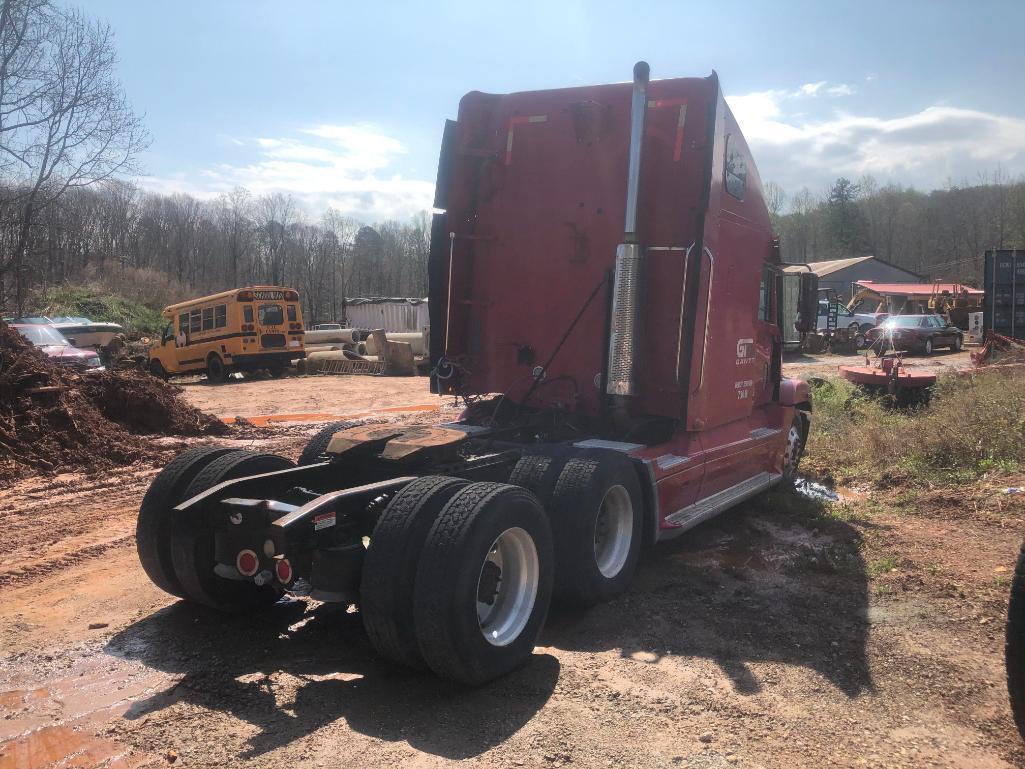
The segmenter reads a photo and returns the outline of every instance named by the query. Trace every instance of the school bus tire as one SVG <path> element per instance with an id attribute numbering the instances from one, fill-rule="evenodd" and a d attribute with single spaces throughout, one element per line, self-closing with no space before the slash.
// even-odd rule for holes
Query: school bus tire
<path id="1" fill-rule="evenodd" d="M 149 362 L 148 369 L 150 374 L 166 382 L 169 378 L 168 373 L 159 360 L 153 360 Z"/>
<path id="2" fill-rule="evenodd" d="M 228 371 L 223 361 L 217 353 L 212 353 L 207 357 L 206 374 L 209 382 L 219 384 L 224 383 L 228 377 Z"/>

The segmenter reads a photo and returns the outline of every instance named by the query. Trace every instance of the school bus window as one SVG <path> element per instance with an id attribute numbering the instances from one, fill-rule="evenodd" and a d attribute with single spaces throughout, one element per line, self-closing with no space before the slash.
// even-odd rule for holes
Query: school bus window
<path id="1" fill-rule="evenodd" d="M 189 315 L 186 311 L 186 313 L 182 313 L 178 315 L 179 321 L 178 326 L 179 330 L 187 330 L 189 327 Z"/>
<path id="2" fill-rule="evenodd" d="M 214 308 L 215 320 L 214 327 L 219 329 L 226 327 L 226 305 L 218 305 Z"/>
<path id="3" fill-rule="evenodd" d="M 243 319 L 245 323 L 253 323 L 254 316 L 253 311 L 253 307 L 250 305 L 243 305 Z"/>
<path id="4" fill-rule="evenodd" d="M 281 325 L 284 321 L 281 306 L 277 304 L 261 304 L 258 309 L 258 317 L 260 325 Z"/>
<path id="5" fill-rule="evenodd" d="M 202 327 L 203 331 L 212 330 L 214 326 L 214 312 L 212 307 L 202 309 Z"/>
<path id="6" fill-rule="evenodd" d="M 295 322 L 297 319 L 297 313 L 295 305 L 287 305 L 287 317 L 289 322 Z"/>
<path id="7" fill-rule="evenodd" d="M 190 332 L 201 332 L 201 315 L 200 310 L 197 309 L 190 312 Z"/>

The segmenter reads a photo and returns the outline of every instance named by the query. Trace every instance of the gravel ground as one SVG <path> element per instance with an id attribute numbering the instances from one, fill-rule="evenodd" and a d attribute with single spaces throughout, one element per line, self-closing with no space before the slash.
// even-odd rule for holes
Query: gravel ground
<path id="1" fill-rule="evenodd" d="M 994 492 L 979 496 L 938 492 L 899 512 L 857 494 L 831 505 L 776 491 L 647 552 L 629 594 L 586 613 L 553 613 L 529 665 L 481 689 L 471 690 L 387 665 L 374 657 L 357 615 L 311 601 L 284 602 L 254 617 L 225 617 L 176 602 L 148 583 L 135 558 L 133 534 L 137 504 L 156 468 L 139 465 L 107 479 L 64 476 L 23 481 L 0 496 L 5 535 L 0 547 L 0 769 L 77 766 L 143 767 L 390 766 L 579 767 L 1004 767 L 1025 765 L 1025 755 L 1010 718 L 1003 681 L 1002 626 L 1006 587 L 1025 521 L 1022 503 Z M 316 424 L 262 429 L 234 442 L 295 456 Z M 388 405 L 424 403 L 407 399 L 424 380 L 397 380 Z M 223 397 L 240 394 L 235 386 L 197 387 Z M 323 387 L 321 377 L 271 383 Z M 352 411 L 368 410 L 368 401 L 348 392 Z"/>

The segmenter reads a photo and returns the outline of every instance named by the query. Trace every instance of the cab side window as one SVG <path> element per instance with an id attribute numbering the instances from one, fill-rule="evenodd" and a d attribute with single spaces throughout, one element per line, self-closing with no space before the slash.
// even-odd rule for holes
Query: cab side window
<path id="1" fill-rule="evenodd" d="M 189 312 L 179 314 L 178 319 L 178 326 L 179 330 L 184 331 L 188 330 L 189 326 Z"/>
<path id="2" fill-rule="evenodd" d="M 742 153 L 736 148 L 733 135 L 727 135 L 726 139 L 725 174 L 725 185 L 728 193 L 738 200 L 743 200 L 746 190 L 746 182 L 747 176 L 746 161 Z"/>

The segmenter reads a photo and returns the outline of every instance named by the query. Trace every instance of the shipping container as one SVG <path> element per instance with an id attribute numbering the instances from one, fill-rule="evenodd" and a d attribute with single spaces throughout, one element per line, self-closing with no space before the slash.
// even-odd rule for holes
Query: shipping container
<path id="1" fill-rule="evenodd" d="M 380 329 L 390 332 L 421 332 L 429 328 L 428 300 L 416 298 L 355 298 L 346 300 L 345 316 L 348 327 L 366 329 Z"/>
<path id="2" fill-rule="evenodd" d="M 984 280 L 984 330 L 1014 338 L 1025 338 L 1025 251 L 1013 249 L 988 250 L 985 255 Z"/>

